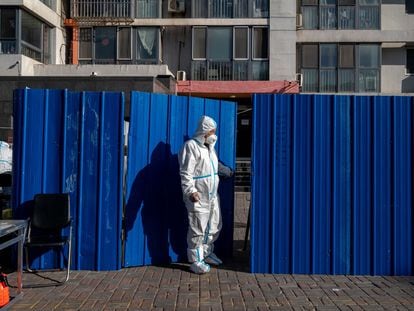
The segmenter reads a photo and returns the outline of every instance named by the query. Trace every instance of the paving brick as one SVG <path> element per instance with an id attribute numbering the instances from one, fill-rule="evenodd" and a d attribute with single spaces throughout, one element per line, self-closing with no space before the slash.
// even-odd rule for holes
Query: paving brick
<path id="1" fill-rule="evenodd" d="M 129 310 L 133 311 L 148 310 L 189 310 L 212 311 L 235 310 L 385 310 L 414 310 L 414 277 L 331 276 L 325 275 L 290 275 L 252 274 L 248 273 L 248 253 L 239 250 L 235 249 L 236 257 L 223 267 L 213 269 L 206 275 L 196 275 L 188 271 L 189 264 L 174 264 L 162 267 L 137 267 L 108 272 L 72 271 L 70 279 L 64 286 L 34 289 L 24 289 L 24 296 L 8 310 L 39 310 L 43 311 L 56 310 L 88 310 Z M 37 283 L 36 276 L 24 273 L 24 284 Z M 53 278 L 60 278 L 65 274 L 53 272 L 44 274 Z M 243 215 L 237 219 L 242 219 Z"/>

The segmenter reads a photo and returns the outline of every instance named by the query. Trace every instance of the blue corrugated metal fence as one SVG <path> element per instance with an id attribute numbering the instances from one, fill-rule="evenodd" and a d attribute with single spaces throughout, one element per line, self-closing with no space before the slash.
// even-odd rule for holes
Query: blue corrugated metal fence
<path id="1" fill-rule="evenodd" d="M 70 192 L 71 214 L 74 222 L 73 239 L 73 269 L 109 270 L 119 269 L 121 265 L 122 180 L 123 168 L 123 139 L 124 97 L 122 93 L 94 92 L 72 92 L 65 90 L 45 90 L 26 89 L 15 91 L 14 97 L 13 192 L 14 204 L 14 214 L 18 217 L 27 217 L 30 212 L 30 203 L 36 193 Z M 33 268 L 49 268 L 57 265 L 56 257 L 51 251 L 45 254 L 34 254 Z"/>
<path id="2" fill-rule="evenodd" d="M 309 95 L 255 95 L 254 100 L 254 118 L 252 172 L 252 241 L 251 264 L 252 272 L 274 273 L 413 275 L 412 155 L 412 97 Z"/>
<path id="3" fill-rule="evenodd" d="M 185 141 L 191 137 L 195 130 L 200 116 L 206 114 L 214 118 L 218 124 L 218 141 L 216 148 L 220 160 L 234 169 L 235 161 L 235 145 L 236 107 L 235 103 L 213 100 L 132 92 L 131 97 L 131 106 L 128 149 L 128 169 L 126 185 L 127 190 L 125 218 L 126 226 L 125 257 L 125 266 L 132 266 L 156 263 L 164 263 L 186 259 L 186 248 L 187 214 L 182 198 L 177 154 Z M 223 228 L 217 246 L 218 252 L 226 256 L 231 255 L 233 231 L 233 184 L 231 180 L 221 182 L 220 187 Z"/>

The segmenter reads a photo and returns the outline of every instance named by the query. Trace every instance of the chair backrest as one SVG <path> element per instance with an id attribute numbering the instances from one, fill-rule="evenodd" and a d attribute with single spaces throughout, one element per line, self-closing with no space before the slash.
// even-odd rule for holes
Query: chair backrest
<path id="1" fill-rule="evenodd" d="M 34 203 L 33 212 L 31 220 L 32 226 L 42 229 L 60 229 L 67 226 L 70 222 L 70 209 L 69 194 L 37 194 L 34 198 Z"/>

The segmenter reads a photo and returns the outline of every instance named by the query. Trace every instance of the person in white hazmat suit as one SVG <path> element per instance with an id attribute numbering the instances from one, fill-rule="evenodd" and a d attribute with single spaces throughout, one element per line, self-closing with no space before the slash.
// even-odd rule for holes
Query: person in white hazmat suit
<path id="1" fill-rule="evenodd" d="M 222 225 L 218 194 L 219 176 L 231 177 L 233 174 L 232 170 L 219 162 L 214 147 L 217 140 L 215 133 L 217 126 L 215 121 L 211 118 L 207 116 L 202 116 L 199 121 L 197 129 L 192 139 L 185 142 L 178 156 L 180 167 L 181 184 L 183 193 L 183 199 L 187 209 L 189 222 L 187 241 L 188 246 L 187 251 L 188 260 L 191 263 L 190 270 L 195 273 L 200 274 L 205 273 L 210 271 L 210 264 L 215 265 L 219 265 L 223 263 L 214 253 L 214 243 L 218 237 Z"/>

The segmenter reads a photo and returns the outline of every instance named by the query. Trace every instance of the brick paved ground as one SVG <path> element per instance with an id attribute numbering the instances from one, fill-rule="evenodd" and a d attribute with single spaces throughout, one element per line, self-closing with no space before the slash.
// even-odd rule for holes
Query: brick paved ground
<path id="1" fill-rule="evenodd" d="M 189 273 L 187 264 L 176 264 L 165 267 L 148 267 L 130 268 L 112 272 L 73 271 L 69 281 L 65 286 L 34 289 L 25 289 L 23 298 L 15 303 L 9 310 L 220 310 L 414 310 L 414 277 L 377 277 L 285 275 L 248 274 L 248 254 L 242 250 L 247 210 L 246 204 L 241 204 L 244 199 L 248 203 L 248 198 L 238 196 L 235 200 L 245 207 L 238 209 L 235 219 L 235 257 L 223 267 L 212 270 L 209 274 L 200 276 Z M 39 281 L 38 277 L 25 273 L 24 278 L 25 284 Z M 56 278 L 63 275 L 62 273 L 48 273 L 49 277 Z"/>

